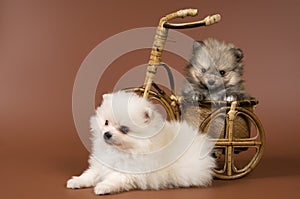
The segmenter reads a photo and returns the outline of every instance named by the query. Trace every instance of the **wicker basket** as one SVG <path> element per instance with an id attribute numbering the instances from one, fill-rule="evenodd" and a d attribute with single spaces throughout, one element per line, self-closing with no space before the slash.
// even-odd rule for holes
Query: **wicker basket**
<path id="1" fill-rule="evenodd" d="M 229 124 L 226 122 L 227 114 L 227 107 L 231 106 L 231 102 L 219 101 L 203 101 L 199 106 L 193 105 L 185 107 L 183 113 L 183 118 L 190 124 L 194 126 L 199 129 L 202 133 L 206 133 L 210 135 L 213 139 L 220 139 L 227 138 L 227 133 L 226 135 L 227 129 L 226 124 Z M 250 119 L 243 115 L 237 115 L 234 122 L 233 127 L 233 139 L 242 139 L 250 137 L 251 129 L 251 124 Z M 238 106 L 242 107 L 253 113 L 255 106 L 258 102 L 255 100 L 251 100 L 249 101 L 238 101 Z M 223 112 L 216 117 L 211 118 L 212 114 L 223 107 L 225 107 Z M 238 148 L 233 152 L 237 153 L 248 148 Z M 209 120 L 209 125 L 205 122 Z"/>

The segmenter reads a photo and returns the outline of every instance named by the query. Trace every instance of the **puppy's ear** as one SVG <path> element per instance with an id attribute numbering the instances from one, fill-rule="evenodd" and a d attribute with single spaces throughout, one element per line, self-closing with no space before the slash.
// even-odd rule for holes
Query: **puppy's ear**
<path id="1" fill-rule="evenodd" d="M 243 57 L 244 57 L 243 52 L 241 49 L 237 48 L 232 48 L 231 50 L 236 58 L 236 61 L 239 62 L 241 61 Z"/>
<path id="2" fill-rule="evenodd" d="M 143 114 L 145 121 L 145 123 L 149 123 L 151 120 L 153 116 L 153 111 L 150 107 L 146 107 L 144 111 L 144 116 Z"/>
<path id="3" fill-rule="evenodd" d="M 205 43 L 202 41 L 194 41 L 193 46 L 193 50 L 199 49 L 203 47 L 204 45 L 205 47 Z"/>

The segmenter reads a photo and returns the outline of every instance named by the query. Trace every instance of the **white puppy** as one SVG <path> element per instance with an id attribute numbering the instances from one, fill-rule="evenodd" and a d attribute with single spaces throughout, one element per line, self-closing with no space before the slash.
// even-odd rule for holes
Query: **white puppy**
<path id="1" fill-rule="evenodd" d="M 103 95 L 103 101 L 101 106 L 96 110 L 96 114 L 91 117 L 92 147 L 89 162 L 89 168 L 78 177 L 74 176 L 67 183 L 67 188 L 81 188 L 94 186 L 94 192 L 97 194 L 110 194 L 135 189 L 159 189 L 179 187 L 202 186 L 207 186 L 211 184 L 215 163 L 215 159 L 211 156 L 211 152 L 213 145 L 209 140 L 206 135 L 200 133 L 185 122 L 169 122 L 165 120 L 159 112 L 155 109 L 155 105 L 133 93 L 127 93 L 120 91 L 115 93 Z"/>

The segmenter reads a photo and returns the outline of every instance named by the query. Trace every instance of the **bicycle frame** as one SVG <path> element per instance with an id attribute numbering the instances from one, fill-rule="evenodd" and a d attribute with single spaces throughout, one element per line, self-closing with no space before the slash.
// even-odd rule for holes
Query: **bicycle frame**
<path id="1" fill-rule="evenodd" d="M 235 101 L 231 102 L 223 101 L 203 101 L 199 107 L 191 107 L 193 113 L 201 115 L 200 111 L 206 111 L 205 106 L 209 107 L 214 104 L 223 104 L 223 106 L 215 111 L 211 112 L 200 121 L 194 114 L 189 119 L 191 124 L 194 120 L 198 120 L 194 123 L 200 124 L 199 127 L 200 132 L 205 132 L 205 130 L 214 119 L 225 114 L 226 118 L 226 136 L 215 140 L 215 149 L 222 149 L 225 160 L 224 166 L 219 169 L 215 169 L 215 176 L 221 179 L 234 179 L 239 178 L 251 172 L 261 159 L 264 150 L 265 142 L 265 134 L 262 124 L 254 113 L 246 108 L 247 106 L 252 108 L 259 102 L 255 100 L 250 100 L 248 101 Z M 170 14 L 160 19 L 157 29 L 146 71 L 146 75 L 143 87 L 125 89 L 126 91 L 137 93 L 145 98 L 151 98 L 148 100 L 157 100 L 163 105 L 168 115 L 170 120 L 180 120 L 181 113 L 179 97 L 175 93 L 172 73 L 167 64 L 161 62 L 162 53 L 168 36 L 168 29 L 181 29 L 198 27 L 211 25 L 220 21 L 221 17 L 219 14 L 208 16 L 202 20 L 194 22 L 184 23 L 170 23 L 169 21 L 176 18 L 183 18 L 187 16 L 197 16 L 197 9 L 184 9 Z M 238 148 L 255 148 L 256 152 L 254 156 L 248 164 L 244 168 L 240 169 L 237 168 L 234 163 L 234 154 Z M 255 127 L 257 131 L 257 135 L 251 139 L 250 134 L 250 123 L 245 121 L 249 128 L 249 138 L 241 137 L 236 138 L 234 135 L 235 123 L 238 123 L 241 118 L 240 116 L 245 117 L 247 121 L 251 122 Z M 164 66 L 168 73 L 171 87 L 171 93 L 169 96 L 166 92 L 153 82 L 158 66 Z M 152 86 L 157 92 L 151 90 Z"/>
<path id="2" fill-rule="evenodd" d="M 187 23 L 178 24 L 170 23 L 167 21 L 177 18 L 183 18 L 187 16 L 196 16 L 198 13 L 197 9 L 184 9 L 167 15 L 160 19 L 154 39 L 154 41 L 151 52 L 150 57 L 147 68 L 146 75 L 143 87 L 144 91 L 143 97 L 146 98 L 148 97 L 150 88 L 152 85 L 153 79 L 157 71 L 157 67 L 162 64 L 161 59 L 162 54 L 168 34 L 168 29 L 170 28 L 179 29 L 211 25 L 220 21 L 221 16 L 218 14 L 212 16 L 208 16 L 204 19 L 199 21 Z"/>

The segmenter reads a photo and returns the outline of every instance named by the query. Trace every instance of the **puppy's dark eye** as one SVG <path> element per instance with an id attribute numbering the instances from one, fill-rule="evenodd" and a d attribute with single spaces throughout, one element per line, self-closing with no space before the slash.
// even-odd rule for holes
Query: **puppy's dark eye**
<path id="1" fill-rule="evenodd" d="M 121 132 L 125 134 L 127 134 L 129 132 L 129 128 L 125 126 L 121 126 L 120 129 Z"/>
<path id="2" fill-rule="evenodd" d="M 206 71 L 205 67 L 204 69 L 203 67 L 201 70 L 202 73 L 205 73 Z"/>
<path id="3" fill-rule="evenodd" d="M 105 121 L 105 126 L 109 125 L 108 124 L 108 120 Z"/>
<path id="4" fill-rule="evenodd" d="M 220 70 L 219 72 L 221 76 L 224 76 L 226 72 L 224 70 Z"/>

